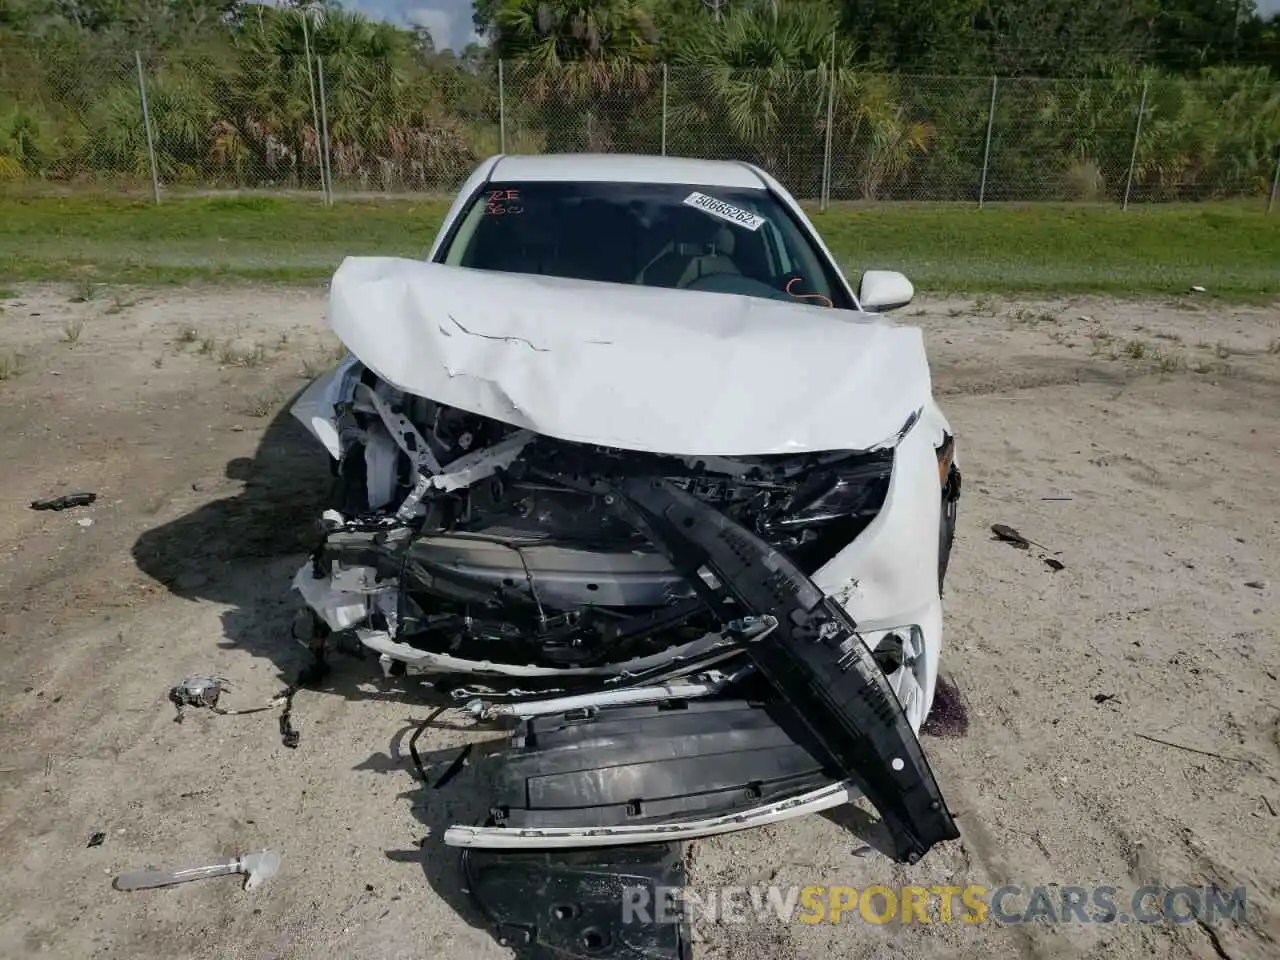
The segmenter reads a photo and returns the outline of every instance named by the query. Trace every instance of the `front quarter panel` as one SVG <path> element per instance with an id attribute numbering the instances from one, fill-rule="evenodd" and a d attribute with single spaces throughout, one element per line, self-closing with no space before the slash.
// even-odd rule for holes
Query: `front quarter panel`
<path id="1" fill-rule="evenodd" d="M 942 612 L 938 578 L 939 534 L 941 499 L 936 454 L 930 433 L 917 424 L 896 448 L 889 492 L 879 514 L 852 542 L 813 575 L 813 581 L 822 591 L 840 603 L 864 632 L 918 624 L 924 636 L 924 663 L 920 678 L 923 695 L 922 709 L 909 711 L 909 719 L 917 730 L 927 714 L 933 698 L 943 635 Z"/>

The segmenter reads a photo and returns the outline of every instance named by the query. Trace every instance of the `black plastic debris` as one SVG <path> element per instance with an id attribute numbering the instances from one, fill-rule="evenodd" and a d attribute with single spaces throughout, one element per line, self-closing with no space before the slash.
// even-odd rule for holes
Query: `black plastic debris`
<path id="1" fill-rule="evenodd" d="M 70 494 L 32 501 L 30 505 L 31 509 L 42 511 L 59 511 L 71 508 L 90 505 L 96 501 L 98 494 L 91 492 L 76 492 Z"/>
<path id="2" fill-rule="evenodd" d="M 1042 549 L 1048 549 L 1023 536 L 1017 529 L 1005 524 L 998 523 L 992 525 L 991 530 L 994 535 L 995 539 L 1010 543 L 1014 548 L 1026 550 L 1032 546 L 1036 546 Z"/>
<path id="3" fill-rule="evenodd" d="M 686 871 L 680 843 L 667 843 L 589 849 L 536 851 L 464 850 L 460 856 L 465 889 L 493 926 L 499 943 L 514 949 L 519 960 L 567 960 L 584 957 L 593 960 L 691 960 L 692 948 L 687 919 L 675 896 L 686 884 Z"/>
<path id="4" fill-rule="evenodd" d="M 313 650 L 313 659 L 301 669 L 295 681 L 276 698 L 276 702 L 282 703 L 282 708 L 279 718 L 279 729 L 283 746 L 289 749 L 296 749 L 300 741 L 300 733 L 293 724 L 293 700 L 299 690 L 318 685 L 332 670 L 321 649 Z"/>
<path id="5" fill-rule="evenodd" d="M 1044 558 L 1044 563 L 1052 570 L 1056 572 L 1065 569 L 1065 564 L 1055 558 L 1049 557 Z"/>
<path id="6" fill-rule="evenodd" d="M 106 836 L 105 832 L 94 832 L 89 838 L 86 847 L 89 848 L 99 847 L 105 842 Z"/>
<path id="7" fill-rule="evenodd" d="M 1095 703 L 1102 704 L 1113 701 L 1119 702 L 1118 695 L 1099 693 L 1093 697 Z"/>

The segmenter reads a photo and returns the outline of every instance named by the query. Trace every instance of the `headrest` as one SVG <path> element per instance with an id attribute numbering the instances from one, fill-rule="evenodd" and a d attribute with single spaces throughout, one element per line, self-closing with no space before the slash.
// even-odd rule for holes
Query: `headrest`
<path id="1" fill-rule="evenodd" d="M 733 230 L 729 226 L 724 226 L 718 229 L 712 240 L 712 244 L 716 252 L 725 256 L 732 257 L 735 250 L 736 241 Z"/>

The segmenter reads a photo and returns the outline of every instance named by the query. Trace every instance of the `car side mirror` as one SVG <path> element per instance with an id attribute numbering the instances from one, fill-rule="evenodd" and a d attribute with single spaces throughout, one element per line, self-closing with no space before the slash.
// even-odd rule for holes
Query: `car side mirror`
<path id="1" fill-rule="evenodd" d="M 858 296 L 859 303 L 865 312 L 881 312 L 900 308 L 910 303 L 914 295 L 914 286 L 903 274 L 895 271 L 875 270 L 866 270 L 862 276 Z"/>

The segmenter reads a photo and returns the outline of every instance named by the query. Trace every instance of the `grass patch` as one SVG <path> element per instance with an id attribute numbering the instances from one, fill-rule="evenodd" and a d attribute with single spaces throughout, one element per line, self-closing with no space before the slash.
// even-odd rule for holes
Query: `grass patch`
<path id="1" fill-rule="evenodd" d="M 219 351 L 218 360 L 224 366 L 236 366 L 250 368 L 261 366 L 267 359 L 265 347 L 261 344 L 256 344 L 251 347 L 245 348 L 238 347 L 230 342 L 225 342 Z"/>
<path id="2" fill-rule="evenodd" d="M 1075 205 L 995 205 L 980 211 L 970 206 L 943 204 L 911 204 L 839 208 L 809 215 L 850 275 L 865 267 L 902 270 L 921 290 L 933 292 L 1097 293 L 1111 295 L 1182 295 L 1197 283 L 1208 288 L 1205 299 L 1262 300 L 1280 297 L 1280 276 L 1274 267 L 1280 254 L 1280 232 L 1260 204 L 1210 203 L 1135 207 L 1126 212 L 1114 207 Z"/>
<path id="3" fill-rule="evenodd" d="M 71 298 L 71 302 L 76 303 L 81 303 L 91 301 L 96 293 L 97 283 L 88 276 L 81 275 L 76 278 L 74 282 L 75 291 Z"/>
<path id="4" fill-rule="evenodd" d="M 980 211 L 970 204 L 839 205 L 810 215 L 834 254 L 854 278 L 865 268 L 899 269 L 925 292 L 1182 295 L 1196 283 L 1208 288 L 1207 298 L 1259 300 L 1280 296 L 1280 233 L 1259 204 L 1210 203 L 1140 207 L 1129 210 L 1091 205 L 991 205 Z M 424 258 L 448 206 L 448 200 L 342 201 L 329 209 L 312 200 L 254 196 L 229 198 L 170 200 L 161 205 L 116 197 L 0 198 L 0 280 L 78 280 L 77 293 L 92 298 L 95 285 L 83 273 L 110 276 L 113 285 L 232 280 L 311 282 L 327 279 L 345 255 L 378 254 Z"/>
<path id="5" fill-rule="evenodd" d="M 276 392 L 269 391 L 248 395 L 240 411 L 248 416 L 256 418 L 263 418 L 272 414 L 281 402 L 281 396 Z"/>
<path id="6" fill-rule="evenodd" d="M 104 310 L 104 315 L 116 315 L 137 304 L 138 299 L 127 299 L 118 294 L 114 295 L 112 304 Z"/>
<path id="7" fill-rule="evenodd" d="M 307 379 L 314 379 L 321 374 L 332 369 L 347 356 L 348 350 L 341 341 L 333 340 L 324 346 L 318 354 L 302 358 L 300 376 Z"/>
<path id="8" fill-rule="evenodd" d="M 74 344 L 78 342 L 83 331 L 85 320 L 80 317 L 66 319 L 62 325 L 62 332 L 61 341 L 68 344 Z"/>
<path id="9" fill-rule="evenodd" d="M 1185 357 L 1179 353 L 1156 349 L 1151 356 L 1157 369 L 1162 373 L 1174 373 L 1186 370 L 1187 366 Z"/>

